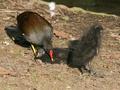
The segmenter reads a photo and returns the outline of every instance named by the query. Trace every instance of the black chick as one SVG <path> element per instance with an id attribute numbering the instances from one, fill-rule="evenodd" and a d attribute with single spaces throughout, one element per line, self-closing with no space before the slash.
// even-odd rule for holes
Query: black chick
<path id="1" fill-rule="evenodd" d="M 103 29 L 101 25 L 97 24 L 96 24 L 92 26 L 88 31 L 84 33 L 80 40 L 76 40 L 72 41 L 71 40 L 70 47 L 68 55 L 67 64 L 70 66 L 79 68 L 79 69 L 81 72 L 82 74 L 85 70 L 86 71 L 93 74 L 92 69 L 90 66 L 90 62 L 93 58 L 96 54 L 97 55 L 99 47 L 100 47 L 101 37 L 102 32 L 101 34 L 101 32 Z"/>
<path id="2" fill-rule="evenodd" d="M 24 36 L 27 41 L 30 42 L 31 46 L 32 49 L 36 59 L 38 56 L 41 57 L 45 51 L 48 54 L 51 60 L 52 61 L 53 61 L 53 57 L 52 44 L 52 40 L 51 40 L 53 36 L 53 28 L 49 22 L 38 14 L 34 12 L 28 11 L 26 11 L 22 13 L 17 16 L 17 24 L 18 28 L 23 36 Z"/>

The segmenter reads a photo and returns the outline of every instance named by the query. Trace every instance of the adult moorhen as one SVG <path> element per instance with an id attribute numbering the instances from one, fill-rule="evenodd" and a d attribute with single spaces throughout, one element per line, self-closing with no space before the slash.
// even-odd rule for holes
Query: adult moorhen
<path id="1" fill-rule="evenodd" d="M 35 58 L 40 57 L 42 56 L 44 52 L 48 54 L 50 58 L 51 61 L 53 61 L 53 57 L 52 42 L 53 32 L 53 28 L 49 22 L 44 18 L 40 16 L 40 15 L 35 12 L 30 11 L 26 11 L 22 13 L 17 16 L 17 23 L 18 29 L 29 43 L 31 44 L 31 47 L 35 56 Z"/>

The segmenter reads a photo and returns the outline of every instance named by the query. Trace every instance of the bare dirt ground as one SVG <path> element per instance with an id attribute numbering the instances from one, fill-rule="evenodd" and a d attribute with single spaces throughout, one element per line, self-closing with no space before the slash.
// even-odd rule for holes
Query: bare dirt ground
<path id="1" fill-rule="evenodd" d="M 120 90 L 120 17 L 118 16 L 100 15 L 93 14 L 86 12 L 82 12 L 81 10 L 73 8 L 73 9 L 68 8 L 62 5 L 56 7 L 56 16 L 52 18 L 50 16 L 48 8 L 47 3 L 36 2 L 32 0 L 31 1 L 27 0 L 22 1 L 20 0 L 3 0 L 1 1 L 0 2 L 0 67 L 2 67 L 8 70 L 6 74 L 8 73 L 9 70 L 10 75 L 0 75 L 0 90 Z M 56 58 L 58 62 L 54 64 L 46 63 L 45 62 L 39 63 L 34 62 L 33 58 L 34 58 L 32 51 L 30 48 L 26 48 L 14 43 L 8 36 L 5 31 L 5 27 L 16 24 L 16 17 L 18 13 L 25 11 L 26 10 L 31 10 L 37 12 L 42 16 L 46 18 L 48 21 L 52 23 L 52 25 L 56 31 L 62 31 L 69 35 L 71 35 L 76 38 L 80 36 L 83 31 L 91 26 L 93 23 L 98 22 L 102 25 L 104 29 L 103 34 L 102 43 L 101 47 L 100 52 L 94 59 L 92 63 L 92 64 L 98 73 L 99 72 L 103 77 L 99 77 L 91 76 L 86 74 L 82 75 L 81 74 L 78 69 L 74 68 L 71 68 L 66 65 L 67 51 L 69 39 L 67 38 L 63 39 L 63 38 L 54 37 L 53 42 L 54 48 L 58 48 L 59 49 L 57 53 Z"/>

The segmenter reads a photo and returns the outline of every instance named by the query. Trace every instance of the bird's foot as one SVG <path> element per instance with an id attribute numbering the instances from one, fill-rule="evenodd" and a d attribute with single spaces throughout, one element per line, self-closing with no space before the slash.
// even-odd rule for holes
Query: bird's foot
<path id="1" fill-rule="evenodd" d="M 93 69 L 89 68 L 88 68 L 84 65 L 79 68 L 79 69 L 81 72 L 81 74 L 87 73 L 91 75 L 95 75 L 96 73 Z"/>
<path id="2" fill-rule="evenodd" d="M 102 73 L 96 72 L 95 70 L 91 69 L 86 69 L 80 68 L 81 74 L 85 75 L 83 74 L 87 75 L 85 74 L 95 77 L 104 78 L 104 74 L 103 76 Z"/>

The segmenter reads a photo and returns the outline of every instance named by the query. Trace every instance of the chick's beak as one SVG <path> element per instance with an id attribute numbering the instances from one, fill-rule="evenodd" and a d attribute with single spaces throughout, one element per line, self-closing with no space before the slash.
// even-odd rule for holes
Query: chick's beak
<path id="1" fill-rule="evenodd" d="M 49 52 L 50 60 L 53 62 L 54 61 L 53 56 L 53 50 L 50 50 Z"/>

